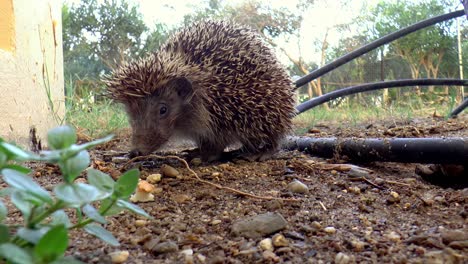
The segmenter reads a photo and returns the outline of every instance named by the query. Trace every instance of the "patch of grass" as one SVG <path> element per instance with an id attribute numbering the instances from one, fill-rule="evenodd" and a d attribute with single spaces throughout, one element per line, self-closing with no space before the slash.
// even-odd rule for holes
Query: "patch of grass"
<path id="1" fill-rule="evenodd" d="M 347 126 L 351 125 L 355 126 L 361 123 L 371 123 L 378 120 L 410 120 L 419 117 L 429 117 L 436 113 L 443 116 L 449 113 L 453 107 L 453 103 L 438 105 L 426 105 L 422 102 L 417 100 L 414 102 L 409 102 L 392 105 L 386 108 L 382 107 L 367 105 L 362 105 L 354 103 L 350 103 L 345 105 L 328 109 L 322 106 L 319 106 L 309 110 L 295 117 L 294 122 L 297 134 L 302 134 L 311 128 L 320 124 L 332 124 L 335 126 Z"/>
<path id="2" fill-rule="evenodd" d="M 77 128 L 81 129 L 83 133 L 93 138 L 102 136 L 116 131 L 129 126 L 126 114 L 122 106 L 111 101 L 112 100 L 105 99 L 105 100 L 83 106 L 83 105 L 76 104 L 69 108 L 67 111 L 66 117 L 67 123 Z"/>

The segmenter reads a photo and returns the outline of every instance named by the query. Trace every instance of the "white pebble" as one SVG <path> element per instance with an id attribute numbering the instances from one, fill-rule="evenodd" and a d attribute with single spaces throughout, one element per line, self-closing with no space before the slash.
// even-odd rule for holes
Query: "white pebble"
<path id="1" fill-rule="evenodd" d="M 129 252 L 125 250 L 126 251 L 118 251 L 110 253 L 109 254 L 109 255 L 111 258 L 112 263 L 118 263 L 116 264 L 123 263 L 127 260 L 129 256 Z"/>
<path id="2" fill-rule="evenodd" d="M 259 242 L 259 246 L 262 250 L 266 250 L 273 251 L 273 246 L 272 239 L 268 238 L 266 238 L 264 239 Z"/>
<path id="3" fill-rule="evenodd" d="M 336 228 L 335 228 L 331 226 L 327 227 L 324 228 L 324 232 L 326 232 L 328 234 L 335 234 L 336 232 Z"/>
<path id="4" fill-rule="evenodd" d="M 295 180 L 288 184 L 288 190 L 294 193 L 299 193 L 304 194 L 309 192 L 309 188 L 303 183 L 297 180 Z"/>

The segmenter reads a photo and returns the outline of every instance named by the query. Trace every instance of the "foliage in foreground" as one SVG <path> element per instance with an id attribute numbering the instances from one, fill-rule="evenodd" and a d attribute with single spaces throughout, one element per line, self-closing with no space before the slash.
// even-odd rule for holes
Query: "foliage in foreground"
<path id="1" fill-rule="evenodd" d="M 72 229 L 81 229 L 112 245 L 119 245 L 117 239 L 102 226 L 106 224 L 105 216 L 116 214 L 125 209 L 146 217 L 150 217 L 147 213 L 137 206 L 127 201 L 135 189 L 139 178 L 139 170 L 130 170 L 125 173 L 115 182 L 109 175 L 94 169 L 88 168 L 90 161 L 90 156 L 87 149 L 111 140 L 110 136 L 80 145 L 76 145 L 77 137 L 75 131 L 67 125 L 50 130 L 48 134 L 48 145 L 53 150 L 41 152 L 40 155 L 24 151 L 0 138 L 0 172 L 8 187 L 0 190 L 0 197 L 8 197 L 11 202 L 21 213 L 23 217 L 23 223 L 5 224 L 8 212 L 6 206 L 0 199 L 0 263 L 61 263 L 77 263 L 78 261 L 63 255 L 68 246 L 68 232 Z M 27 175 L 30 170 L 15 163 L 26 161 L 39 161 L 58 164 L 64 181 L 53 188 L 52 195 Z M 88 183 L 74 183 L 74 180 L 86 169 Z M 74 211 L 76 215 L 76 221 L 72 223 L 67 212 Z"/>

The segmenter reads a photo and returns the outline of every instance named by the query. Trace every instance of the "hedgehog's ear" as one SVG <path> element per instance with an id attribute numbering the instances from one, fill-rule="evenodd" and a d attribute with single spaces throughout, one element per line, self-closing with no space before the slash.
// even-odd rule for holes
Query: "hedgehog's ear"
<path id="1" fill-rule="evenodd" d="M 176 91 L 178 96 L 184 101 L 189 102 L 192 97 L 193 93 L 193 89 L 192 84 L 187 78 L 183 77 L 178 77 L 170 81 L 170 84 L 174 87 Z"/>

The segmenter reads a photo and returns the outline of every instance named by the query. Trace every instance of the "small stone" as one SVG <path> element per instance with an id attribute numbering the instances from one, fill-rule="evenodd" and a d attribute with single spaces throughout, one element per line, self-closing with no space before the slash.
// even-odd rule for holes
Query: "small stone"
<path id="1" fill-rule="evenodd" d="M 172 200 L 179 204 L 181 204 L 187 202 L 191 200 L 191 196 L 190 196 L 186 194 L 177 194 L 172 197 Z"/>
<path id="2" fill-rule="evenodd" d="M 356 167 L 352 167 L 347 173 L 350 178 L 369 178 L 370 176 L 370 175 L 369 171 L 364 170 Z"/>
<path id="3" fill-rule="evenodd" d="M 201 158 L 194 158 L 190 161 L 191 165 L 196 166 L 198 166 L 202 164 L 202 162 Z"/>
<path id="4" fill-rule="evenodd" d="M 449 244 L 454 241 L 461 241 L 468 240 L 468 232 L 467 232 L 463 230 L 445 230 L 441 232 L 442 241 L 446 244 Z"/>
<path id="5" fill-rule="evenodd" d="M 389 232 L 386 236 L 390 241 L 395 242 L 395 243 L 400 242 L 401 238 L 401 236 L 394 231 Z"/>
<path id="6" fill-rule="evenodd" d="M 374 179 L 374 183 L 377 185 L 382 186 L 385 182 L 386 181 L 381 178 L 378 178 L 378 177 Z"/>
<path id="7" fill-rule="evenodd" d="M 210 224 L 213 225 L 211 226 L 217 225 L 223 222 L 221 221 L 223 220 L 215 219 L 213 221 L 212 220 Z"/>
<path id="8" fill-rule="evenodd" d="M 276 254 L 271 251 L 264 251 L 262 254 L 263 258 L 268 261 L 278 262 L 280 259 Z"/>
<path id="9" fill-rule="evenodd" d="M 166 164 L 163 164 L 160 169 L 161 172 L 163 176 L 173 178 L 175 178 L 180 175 L 179 174 L 178 170 L 174 168 L 173 167 Z"/>
<path id="10" fill-rule="evenodd" d="M 335 234 L 336 232 L 336 228 L 335 228 L 331 226 L 327 227 L 324 228 L 324 232 L 326 232 L 328 234 Z"/>
<path id="11" fill-rule="evenodd" d="M 157 254 L 161 254 L 165 253 L 174 252 L 178 250 L 179 249 L 177 244 L 175 242 L 171 241 L 166 241 L 168 242 L 164 242 L 156 244 L 152 250 L 152 252 L 156 253 Z"/>
<path id="12" fill-rule="evenodd" d="M 313 221 L 311 224 L 312 227 L 318 230 L 321 230 L 322 229 L 322 225 L 317 221 Z"/>
<path id="13" fill-rule="evenodd" d="M 250 238 L 255 238 L 265 236 L 276 232 L 285 228 L 287 223 L 283 216 L 278 213 L 267 213 L 245 218 L 247 219 L 239 220 L 232 225 L 231 231 L 233 235 L 238 236 L 242 236 Z"/>
<path id="14" fill-rule="evenodd" d="M 398 193 L 394 191 L 391 191 L 390 194 L 390 196 L 387 200 L 388 203 L 396 203 L 400 202 L 400 197 Z"/>
<path id="15" fill-rule="evenodd" d="M 259 246 L 262 250 L 266 250 L 273 251 L 273 246 L 272 239 L 268 238 L 266 238 L 264 239 L 259 242 Z"/>
<path id="16" fill-rule="evenodd" d="M 352 186 L 348 188 L 348 191 L 351 193 L 356 194 L 360 194 L 361 192 L 360 188 L 356 186 Z"/>
<path id="17" fill-rule="evenodd" d="M 352 241 L 351 244 L 353 248 L 354 251 L 356 252 L 360 252 L 364 251 L 366 243 L 361 241 Z"/>
<path id="18" fill-rule="evenodd" d="M 295 193 L 297 193 L 304 194 L 309 192 L 309 188 L 303 183 L 297 180 L 295 180 L 288 184 L 288 185 L 287 189 L 292 192 Z"/>
<path id="19" fill-rule="evenodd" d="M 291 238 L 297 240 L 305 240 L 305 236 L 300 233 L 294 231 L 290 231 L 285 233 L 285 237 Z"/>
<path id="20" fill-rule="evenodd" d="M 272 242 L 275 247 L 284 247 L 289 245 L 289 241 L 281 234 L 275 234 L 272 239 Z"/>
<path id="21" fill-rule="evenodd" d="M 118 251 L 107 254 L 110 256 L 112 264 L 113 263 L 114 263 L 118 264 L 123 263 L 127 260 L 129 256 L 129 252 L 125 250 L 123 251 Z"/>
<path id="22" fill-rule="evenodd" d="M 341 252 L 339 252 L 335 257 L 335 263 L 338 264 L 346 264 L 350 262 L 351 260 L 351 258 L 347 255 Z"/>
<path id="23" fill-rule="evenodd" d="M 154 174 L 151 174 L 148 176 L 146 180 L 150 183 L 153 184 L 161 181 L 162 175 L 158 173 Z"/>
<path id="24" fill-rule="evenodd" d="M 202 254 L 198 254 L 200 253 L 196 254 L 196 258 L 202 263 L 205 263 L 206 261 L 206 256 L 205 256 Z"/>
<path id="25" fill-rule="evenodd" d="M 191 249 L 185 249 L 179 252 L 184 256 L 184 261 L 186 264 L 190 264 L 194 263 L 193 252 L 193 250 Z"/>
<path id="26" fill-rule="evenodd" d="M 147 224 L 147 220 L 137 219 L 139 220 L 135 220 L 135 226 L 140 227 L 142 227 L 146 225 Z"/>
<path id="27" fill-rule="evenodd" d="M 212 177 L 218 179 L 221 175 L 221 173 L 219 172 L 213 172 L 211 175 Z"/>

